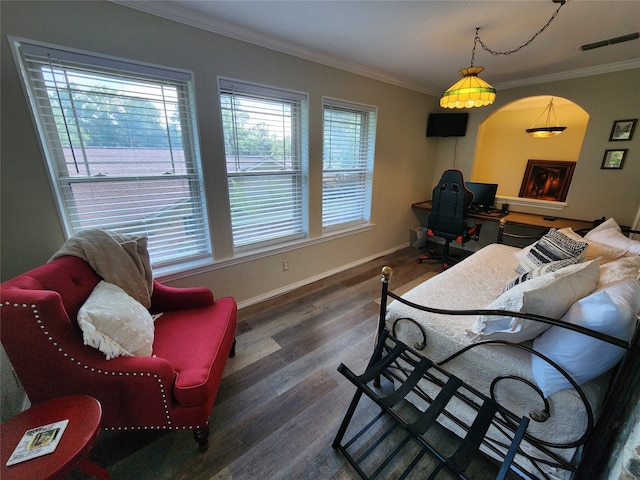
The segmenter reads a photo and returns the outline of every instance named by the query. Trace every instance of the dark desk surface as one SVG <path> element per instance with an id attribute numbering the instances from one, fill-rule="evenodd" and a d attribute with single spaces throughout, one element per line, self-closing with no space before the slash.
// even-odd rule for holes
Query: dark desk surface
<path id="1" fill-rule="evenodd" d="M 546 228 L 561 228 L 570 227 L 574 230 L 589 229 L 593 227 L 593 222 L 558 217 L 554 220 L 545 220 L 543 215 L 532 214 L 512 211 L 505 215 L 498 211 L 498 212 L 488 214 L 484 213 L 469 213 L 467 217 L 472 218 L 498 222 L 505 224 L 517 225 L 529 227 Z M 431 210 L 432 204 L 430 200 L 411 204 L 412 208 L 420 210 Z"/>

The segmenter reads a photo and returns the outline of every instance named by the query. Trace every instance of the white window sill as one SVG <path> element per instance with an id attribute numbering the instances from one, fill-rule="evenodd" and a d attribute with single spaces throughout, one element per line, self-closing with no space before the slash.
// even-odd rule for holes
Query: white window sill
<path id="1" fill-rule="evenodd" d="M 569 205 L 565 202 L 542 200 L 520 197 L 500 196 L 496 196 L 497 201 L 501 203 L 508 203 L 510 207 L 519 206 L 541 208 L 552 210 L 561 211 Z"/>
<path id="2" fill-rule="evenodd" d="M 356 234 L 370 230 L 376 225 L 372 223 L 368 223 L 328 232 L 325 232 L 319 237 L 312 239 L 303 239 L 291 241 L 284 244 L 275 245 L 267 248 L 262 248 L 251 251 L 246 251 L 240 254 L 236 253 L 235 257 L 230 259 L 211 262 L 206 260 L 202 263 L 195 263 L 188 265 L 184 264 L 176 266 L 176 268 L 172 270 L 166 268 L 159 271 L 154 270 L 154 277 L 161 282 L 167 282 L 221 268 L 243 263 L 261 258 L 279 254 L 285 252 L 326 242 L 338 238 L 351 235 Z"/>

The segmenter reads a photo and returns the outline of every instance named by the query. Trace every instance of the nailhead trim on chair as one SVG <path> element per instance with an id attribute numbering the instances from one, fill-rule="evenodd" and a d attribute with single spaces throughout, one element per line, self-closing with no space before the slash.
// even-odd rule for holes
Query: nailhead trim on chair
<path id="1" fill-rule="evenodd" d="M 95 373 L 107 375 L 134 376 L 138 375 L 152 377 L 151 373 L 124 372 L 107 371 L 95 368 L 78 361 L 63 350 L 53 338 L 49 334 L 42 322 L 39 315 L 37 305 L 33 304 L 29 307 L 29 305 L 13 303 L 6 301 L 0 307 L 8 306 L 28 308 L 32 308 L 34 318 L 43 332 L 57 349 L 64 357 L 68 358 L 71 362 L 76 364 Z M 172 427 L 165 387 L 160 378 L 154 374 L 153 377 L 157 380 L 163 401 L 165 413 L 167 420 L 167 425 L 160 426 L 130 427 L 107 427 L 103 430 L 161 430 L 198 429 L 203 427 L 198 426 L 188 427 Z"/>

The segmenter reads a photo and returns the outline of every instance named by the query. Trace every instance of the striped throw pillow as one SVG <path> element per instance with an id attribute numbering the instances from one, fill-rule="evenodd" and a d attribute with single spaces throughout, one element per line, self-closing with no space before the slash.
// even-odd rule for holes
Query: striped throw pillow
<path id="1" fill-rule="evenodd" d="M 505 287 L 504 292 L 515 286 L 526 281 L 548 273 L 556 271 L 567 266 L 579 263 L 585 260 L 584 257 L 574 257 L 544 264 L 519 276 L 512 281 Z"/>
<path id="2" fill-rule="evenodd" d="M 519 264 L 515 270 L 521 275 L 526 273 L 548 263 L 569 259 L 578 259 L 577 263 L 584 261 L 584 252 L 588 246 L 587 242 L 575 240 L 553 228 L 538 241 L 525 253 L 518 255 Z"/>

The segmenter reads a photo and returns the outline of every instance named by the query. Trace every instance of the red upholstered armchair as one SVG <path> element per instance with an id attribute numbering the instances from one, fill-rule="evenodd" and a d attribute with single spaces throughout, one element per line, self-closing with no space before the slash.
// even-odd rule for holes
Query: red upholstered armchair
<path id="1" fill-rule="evenodd" d="M 103 406 L 103 428 L 113 430 L 134 430 L 191 429 L 202 451 L 208 447 L 209 418 L 228 357 L 233 355 L 237 308 L 234 299 L 229 297 L 214 300 L 212 293 L 206 288 L 171 288 L 154 281 L 151 312 L 164 312 L 155 322 L 152 357 L 134 357 L 122 356 L 109 360 L 99 350 L 85 345 L 76 321 L 78 311 L 101 279 L 84 260 L 73 256 L 64 256 L 5 282 L 0 287 L 1 306 L 0 310 L 2 343 L 31 402 L 36 404 L 52 398 L 72 394 L 85 394 L 97 398 Z"/>

